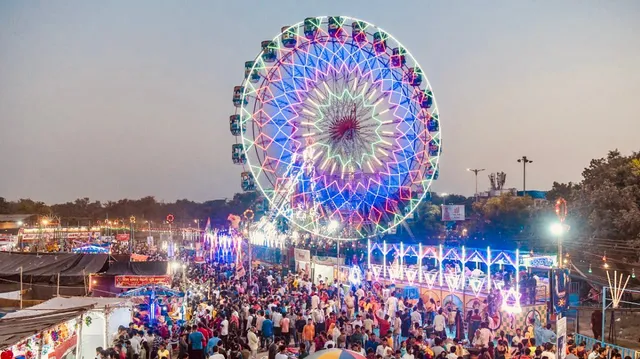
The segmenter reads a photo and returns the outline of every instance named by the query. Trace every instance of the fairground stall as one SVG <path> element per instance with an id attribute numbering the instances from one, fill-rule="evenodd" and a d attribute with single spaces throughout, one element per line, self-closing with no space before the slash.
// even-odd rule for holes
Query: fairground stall
<path id="1" fill-rule="evenodd" d="M 90 358 L 94 356 L 96 347 L 107 347 L 120 326 L 127 326 L 131 318 L 131 305 L 127 299 L 118 298 L 58 297 L 38 305 L 8 314 L 0 320 L 0 348 L 3 352 L 3 357 L 31 359 Z"/>
<path id="2" fill-rule="evenodd" d="M 556 266 L 556 257 L 529 253 L 524 254 L 517 250 L 493 250 L 489 247 L 480 249 L 476 248 L 436 246 L 410 245 L 402 243 L 374 243 L 369 240 L 367 265 L 369 273 L 363 274 L 363 279 L 370 277 L 375 285 L 385 288 L 384 293 L 388 295 L 391 290 L 396 289 L 404 296 L 416 300 L 420 297 L 426 303 L 433 301 L 436 305 L 448 308 L 459 308 L 464 314 L 484 306 L 490 306 L 492 315 L 488 319 L 491 329 L 514 335 L 515 328 L 520 328 L 532 318 L 536 317 L 542 319 L 547 317 L 548 280 L 541 275 Z M 540 269 L 539 276 L 533 273 L 532 269 Z"/>
<path id="3" fill-rule="evenodd" d="M 184 293 L 164 286 L 158 286 L 155 285 L 136 288 L 120 294 L 119 297 L 124 298 L 129 298 L 133 304 L 133 311 L 132 320 L 136 325 L 143 326 L 147 325 L 167 329 L 171 327 L 175 324 L 182 323 L 185 317 L 185 297 Z"/>

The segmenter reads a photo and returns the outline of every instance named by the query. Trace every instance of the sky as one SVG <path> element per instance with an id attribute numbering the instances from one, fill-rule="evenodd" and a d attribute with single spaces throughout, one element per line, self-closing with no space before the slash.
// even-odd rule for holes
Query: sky
<path id="1" fill-rule="evenodd" d="M 0 196 L 10 199 L 29 198 L 55 203 L 86 197 L 103 201 L 152 195 L 167 201 L 183 198 L 199 201 L 231 197 L 240 190 L 240 167 L 231 163 L 231 144 L 235 142 L 228 129 L 228 116 L 233 114 L 232 89 L 242 81 L 245 61 L 255 58 L 262 40 L 273 38 L 282 26 L 296 23 L 311 15 L 347 15 L 373 22 L 400 40 L 421 64 L 433 88 L 439 108 L 443 139 L 440 178 L 433 184 L 433 191 L 471 195 L 474 191 L 474 177 L 465 168 L 486 168 L 479 176 L 480 190 L 488 188 L 487 174 L 500 171 L 508 173 L 506 187 L 522 187 L 522 166 L 515 161 L 524 154 L 535 162 L 527 166 L 527 189 L 549 190 L 553 182 L 579 181 L 588 162 L 616 148 L 625 154 L 640 150 L 640 117 L 638 107 L 640 88 L 640 1 L 470 0 L 463 1 L 295 0 L 188 0 L 36 1 L 0 0 Z"/>

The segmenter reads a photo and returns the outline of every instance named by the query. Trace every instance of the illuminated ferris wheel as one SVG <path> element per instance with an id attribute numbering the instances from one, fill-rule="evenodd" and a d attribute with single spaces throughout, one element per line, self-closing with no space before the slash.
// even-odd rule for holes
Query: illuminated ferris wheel
<path id="1" fill-rule="evenodd" d="M 438 110 L 431 86 L 419 64 L 400 42 L 383 30 L 368 22 L 347 17 L 331 16 L 307 18 L 296 25 L 284 27 L 274 39 L 262 42 L 262 49 L 255 60 L 246 62 L 243 85 L 234 87 L 233 101 L 237 112 L 230 119 L 231 132 L 238 139 L 231 149 L 233 162 L 244 166 L 241 183 L 244 191 L 259 190 L 268 200 L 272 208 L 302 230 L 324 237 L 338 239 L 357 239 L 385 233 L 403 222 L 415 209 L 438 176 L 438 167 L 441 150 L 441 136 Z"/>

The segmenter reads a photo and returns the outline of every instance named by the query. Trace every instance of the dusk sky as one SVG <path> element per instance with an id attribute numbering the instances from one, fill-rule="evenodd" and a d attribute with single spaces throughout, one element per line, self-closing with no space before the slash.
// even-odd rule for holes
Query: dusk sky
<path id="1" fill-rule="evenodd" d="M 466 167 L 487 168 L 480 176 L 480 189 L 487 189 L 489 172 L 506 171 L 508 187 L 522 187 L 522 166 L 515 161 L 524 154 L 534 161 L 527 169 L 527 189 L 548 190 L 553 181 L 578 181 L 589 161 L 617 148 L 626 155 L 640 148 L 640 1 L 558 0 L 450 1 L 306 0 L 160 1 L 156 0 L 70 1 L 0 1 L 0 195 L 12 200 L 29 197 L 52 204 L 87 197 L 104 201 L 153 195 L 169 202 L 181 197 L 198 201 L 229 197 L 241 191 L 239 175 L 243 168 L 232 163 L 228 117 L 235 111 L 231 101 L 233 86 L 241 84 L 245 61 L 253 59 L 260 49 L 260 41 L 273 38 L 282 27 L 315 15 L 348 15 L 374 23 L 399 39 L 422 65 L 434 89 L 442 120 L 443 148 L 440 177 L 433 187 L 434 191 L 471 195 L 475 189 L 473 175 L 465 171 Z"/>

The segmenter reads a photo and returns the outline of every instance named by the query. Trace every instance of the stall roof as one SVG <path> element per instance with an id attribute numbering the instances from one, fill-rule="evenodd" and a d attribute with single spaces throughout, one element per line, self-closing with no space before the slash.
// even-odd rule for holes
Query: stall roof
<path id="1" fill-rule="evenodd" d="M 37 314 L 12 318 L 4 318 L 0 320 L 0 349 L 3 349 L 19 342 L 39 332 L 50 328 L 56 325 L 70 320 L 76 318 L 90 308 L 73 308 L 54 312 L 47 314 Z"/>
<path id="2" fill-rule="evenodd" d="M 111 298 L 89 297 L 56 297 L 32 307 L 26 308 L 15 312 L 9 313 L 0 320 L 1 325 L 5 319 L 9 319 L 41 315 L 49 315 L 57 312 L 75 309 L 102 309 L 108 306 L 113 307 L 120 305 L 124 305 L 128 300 L 125 298 Z"/>
<path id="3" fill-rule="evenodd" d="M 128 305 L 128 299 L 124 298 L 68 297 L 57 297 L 38 305 L 11 313 L 9 313 L 0 320 L 0 349 L 13 345 L 39 332 L 50 328 L 56 325 L 73 319 L 91 310 L 102 309 L 108 306 L 113 307 L 117 306 Z"/>
<path id="4" fill-rule="evenodd" d="M 11 276 L 18 275 L 22 266 L 24 276 L 47 276 L 60 274 L 62 276 L 81 276 L 86 274 L 95 273 L 101 270 L 108 258 L 108 254 L 86 254 L 64 253 L 12 253 L 0 252 L 0 276 Z"/>
<path id="5" fill-rule="evenodd" d="M 152 261 L 148 262 L 113 262 L 109 264 L 109 267 L 105 274 L 110 275 L 164 275 L 168 274 L 168 262 L 164 261 Z"/>

